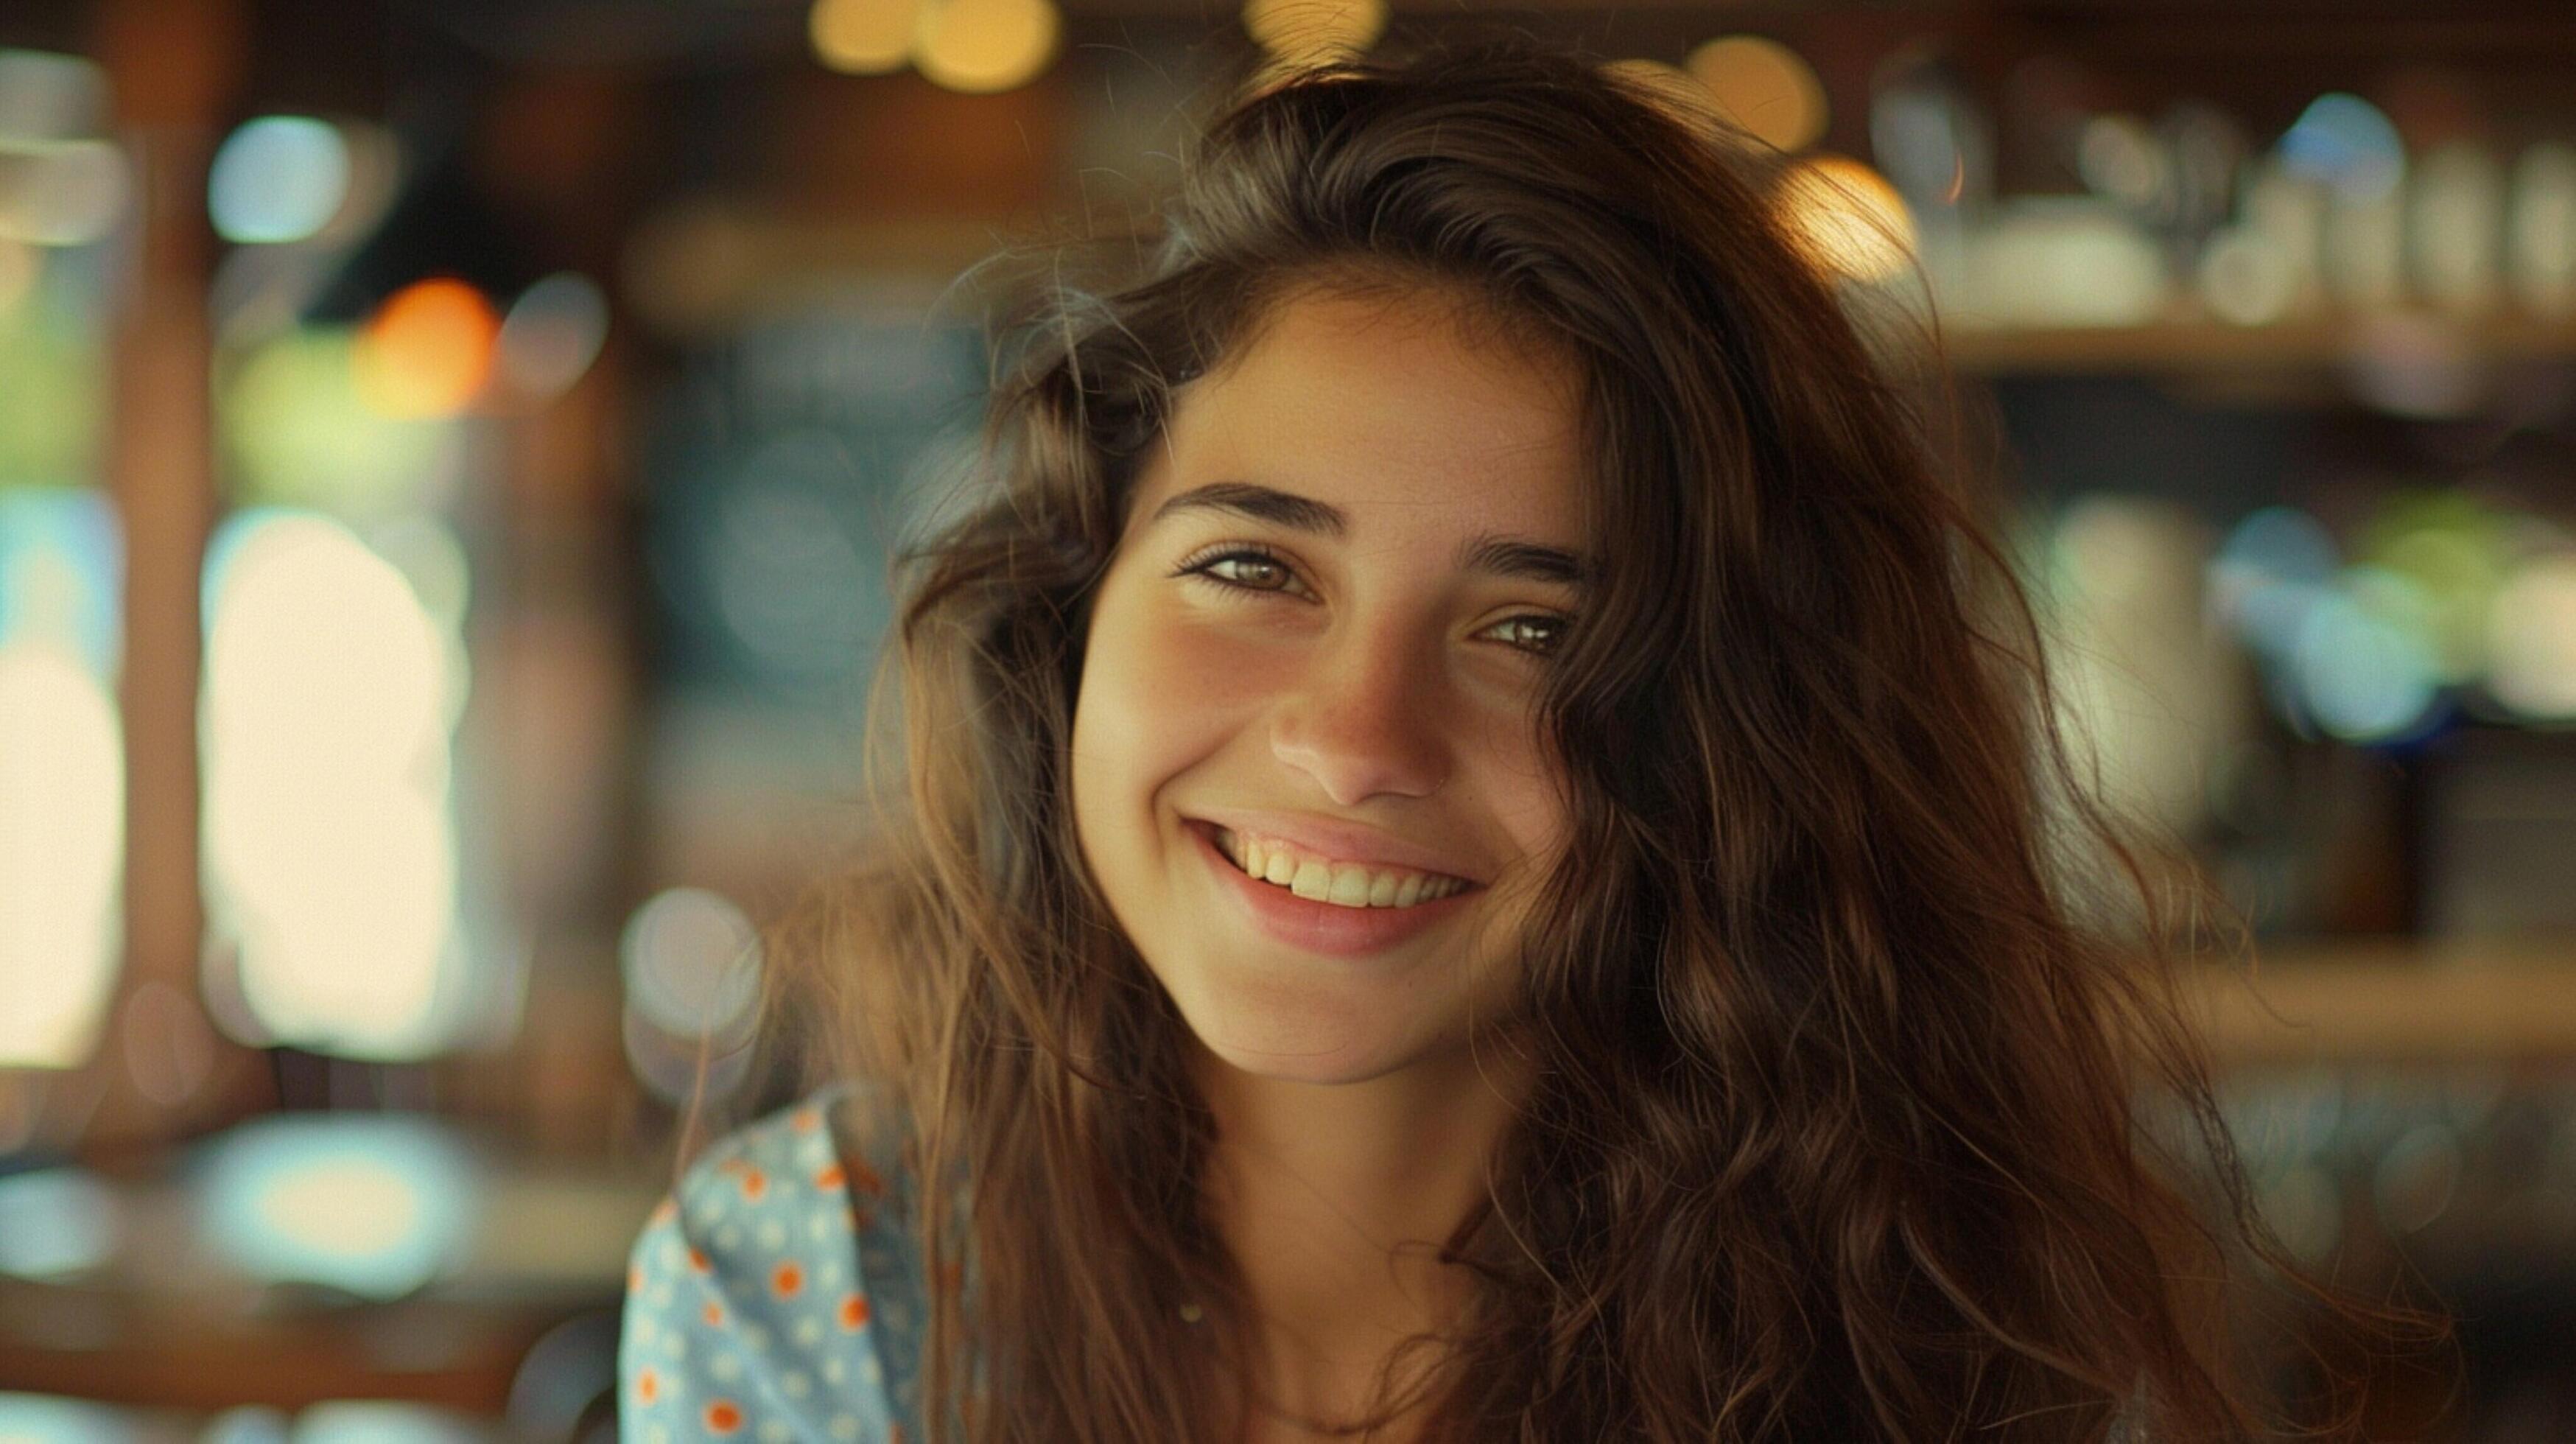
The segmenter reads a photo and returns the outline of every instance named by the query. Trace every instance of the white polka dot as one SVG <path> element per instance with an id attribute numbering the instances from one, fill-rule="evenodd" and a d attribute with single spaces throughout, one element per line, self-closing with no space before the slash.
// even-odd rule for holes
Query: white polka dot
<path id="1" fill-rule="evenodd" d="M 834 1220 L 828 1215 L 818 1214 L 810 1220 L 809 1230 L 812 1236 L 818 1240 L 830 1236 L 834 1229 Z"/>
<path id="2" fill-rule="evenodd" d="M 747 1321 L 739 1324 L 736 1331 L 738 1337 L 746 1347 L 756 1351 L 766 1349 L 770 1341 L 767 1330 L 759 1324 Z"/>
<path id="3" fill-rule="evenodd" d="M 762 1248 L 772 1252 L 783 1250 L 786 1244 L 786 1234 L 783 1225 L 772 1222 L 763 1226 L 759 1233 L 759 1241 Z"/>
<path id="4" fill-rule="evenodd" d="M 854 1415 L 840 1414 L 833 1419 L 830 1427 L 834 1438 L 842 1440 L 854 1440 L 859 1437 L 860 1427 L 859 1421 Z"/>
<path id="5" fill-rule="evenodd" d="M 646 1434 L 647 1444 L 670 1444 L 671 1438 L 671 1433 L 668 1427 L 658 1424 L 651 1427 Z"/>
<path id="6" fill-rule="evenodd" d="M 827 1383 L 836 1386 L 842 1383 L 846 1376 L 846 1368 L 839 1358 L 826 1359 L 822 1372 Z"/>
<path id="7" fill-rule="evenodd" d="M 741 1240 L 740 1230 L 728 1224 L 715 1232 L 714 1241 L 720 1249 L 731 1250 L 739 1247 Z"/>
<path id="8" fill-rule="evenodd" d="M 812 1391 L 812 1380 L 802 1372 L 790 1370 L 781 1377 L 780 1386 L 783 1392 L 791 1399 L 802 1399 Z"/>
<path id="9" fill-rule="evenodd" d="M 811 1347 L 821 1339 L 821 1326 L 815 1319 L 808 1317 L 799 1320 L 793 1331 L 797 1343 Z"/>
<path id="10" fill-rule="evenodd" d="M 785 1444 L 792 1436 L 792 1431 L 785 1422 L 773 1419 L 763 1422 L 759 1430 L 759 1437 L 768 1444 Z"/>
<path id="11" fill-rule="evenodd" d="M 861 1376 L 863 1384 L 872 1389 L 883 1387 L 883 1374 L 881 1365 L 877 1359 L 872 1356 L 863 1359 L 861 1365 Z"/>
<path id="12" fill-rule="evenodd" d="M 634 1321 L 630 1331 L 632 1337 L 639 1343 L 649 1345 L 655 1338 L 657 1325 L 650 1315 L 639 1315 Z"/>
<path id="13" fill-rule="evenodd" d="M 741 1366 L 738 1360 L 730 1355 L 718 1355 L 709 1365 L 709 1374 L 720 1382 L 730 1383 L 740 1376 Z"/>

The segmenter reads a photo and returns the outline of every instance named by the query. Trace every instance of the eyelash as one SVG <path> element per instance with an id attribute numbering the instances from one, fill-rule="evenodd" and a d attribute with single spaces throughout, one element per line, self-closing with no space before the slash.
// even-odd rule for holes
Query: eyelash
<path id="1" fill-rule="evenodd" d="M 1211 569 L 1220 562 L 1246 560 L 1276 566 L 1293 578 L 1296 570 L 1285 558 L 1261 546 L 1230 543 L 1193 555 L 1170 574 L 1176 577 L 1190 575 L 1233 592 L 1261 594 L 1284 594 L 1284 589 L 1252 586 L 1216 575 Z M 1570 617 L 1545 613 L 1526 613 L 1503 619 L 1497 626 L 1513 622 L 1540 622 L 1557 629 L 1558 637 L 1541 649 L 1514 643 L 1504 644 L 1531 656 L 1545 658 L 1562 644 L 1562 632 L 1573 624 Z"/>

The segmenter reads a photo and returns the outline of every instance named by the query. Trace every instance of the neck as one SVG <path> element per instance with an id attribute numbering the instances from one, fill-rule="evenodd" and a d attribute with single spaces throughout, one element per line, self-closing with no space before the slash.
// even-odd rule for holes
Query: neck
<path id="1" fill-rule="evenodd" d="M 1209 1207 L 1249 1290 L 1262 1358 L 1258 1391 L 1272 1409 L 1304 1419 L 1349 1419 L 1366 1413 L 1378 1369 L 1398 1341 L 1453 1324 L 1473 1282 L 1464 1269 L 1439 1262 L 1438 1250 L 1486 1196 L 1487 1165 L 1525 1087 L 1520 1061 L 1508 1041 L 1430 1059 L 1362 1084 L 1318 1084 L 1256 1077 L 1199 1050 L 1196 1073 L 1218 1123 L 1205 1184 Z"/>

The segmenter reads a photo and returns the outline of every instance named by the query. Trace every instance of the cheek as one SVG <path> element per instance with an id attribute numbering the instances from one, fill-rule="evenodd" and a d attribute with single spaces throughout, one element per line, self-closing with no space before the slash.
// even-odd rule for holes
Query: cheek
<path id="1" fill-rule="evenodd" d="M 1149 806 L 1155 791 L 1175 775 L 1222 744 L 1256 701 L 1253 669 L 1242 666 L 1240 652 L 1204 630 L 1181 625 L 1114 585 L 1105 591 L 1093 621 L 1076 707 L 1074 777 L 1078 812 L 1139 810 Z"/>

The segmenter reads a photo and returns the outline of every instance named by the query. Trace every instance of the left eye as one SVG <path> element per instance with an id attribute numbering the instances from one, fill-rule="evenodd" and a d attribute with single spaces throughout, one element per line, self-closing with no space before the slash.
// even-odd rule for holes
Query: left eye
<path id="1" fill-rule="evenodd" d="M 1522 628 L 1525 634 L 1533 628 L 1543 640 L 1538 645 L 1511 644 L 1541 655 L 1551 653 L 1561 644 L 1567 624 L 1565 619 L 1552 616 L 1531 614 L 1512 617 L 1497 624 L 1498 628 Z"/>
<path id="2" fill-rule="evenodd" d="M 1282 591 L 1285 586 L 1271 586 L 1222 575 L 1215 569 L 1227 563 L 1243 563 L 1257 575 L 1264 571 L 1277 576 L 1283 583 L 1294 575 L 1283 561 L 1266 553 L 1239 550 L 1222 553 L 1184 567 L 1184 572 L 1202 576 L 1221 585 L 1252 591 Z"/>
<path id="3" fill-rule="evenodd" d="M 1235 548 L 1185 563 L 1174 575 L 1192 575 L 1232 591 L 1272 594 L 1286 594 L 1296 580 L 1294 571 L 1285 560 L 1267 552 Z M 1558 647 L 1571 619 L 1549 614 L 1520 614 L 1496 623 L 1493 630 L 1514 629 L 1524 638 L 1534 633 L 1541 639 L 1535 642 L 1512 640 L 1505 644 L 1534 656 L 1546 656 Z M 1254 578 L 1271 578 L 1276 582 L 1243 579 L 1248 575 Z M 1233 576 L 1219 569 L 1233 567 Z"/>

